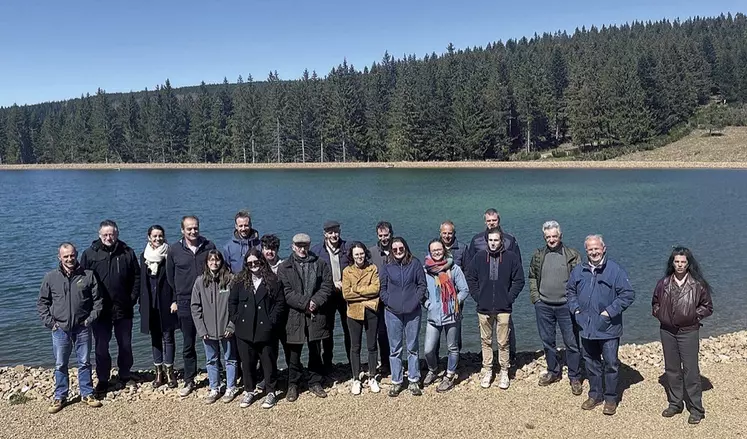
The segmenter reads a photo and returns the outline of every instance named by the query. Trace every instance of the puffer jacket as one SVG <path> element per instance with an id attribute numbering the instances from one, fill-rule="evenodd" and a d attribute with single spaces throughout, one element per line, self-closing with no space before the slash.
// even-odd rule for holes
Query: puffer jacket
<path id="1" fill-rule="evenodd" d="M 713 314 L 713 306 L 710 291 L 689 275 L 680 289 L 670 275 L 658 280 L 652 299 L 652 315 L 660 321 L 661 328 L 673 333 L 686 332 L 698 329 L 701 325 L 701 320 Z"/>
<path id="2" fill-rule="evenodd" d="M 203 281 L 205 275 L 199 275 L 194 284 L 191 300 L 191 313 L 195 324 L 198 337 L 202 338 L 206 336 L 212 340 L 218 340 L 223 339 L 226 332 L 234 333 L 234 324 L 230 320 L 229 309 L 230 287 L 230 282 L 224 289 L 220 288 L 218 282 L 211 281 L 206 288 Z"/>

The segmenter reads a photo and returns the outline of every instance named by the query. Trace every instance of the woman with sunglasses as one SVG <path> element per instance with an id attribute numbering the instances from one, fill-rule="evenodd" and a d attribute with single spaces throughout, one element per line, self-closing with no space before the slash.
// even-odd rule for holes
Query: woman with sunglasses
<path id="1" fill-rule="evenodd" d="M 665 276 L 658 281 L 652 299 L 652 314 L 660 321 L 660 333 L 665 365 L 665 374 L 667 381 L 666 391 L 669 405 L 662 413 L 662 417 L 673 417 L 683 411 L 684 401 L 689 401 L 689 424 L 698 424 L 706 416 L 702 403 L 702 390 L 698 359 L 699 353 L 699 331 L 701 320 L 711 315 L 713 311 L 710 286 L 703 276 L 698 263 L 688 248 L 675 246 L 667 263 Z"/>
<path id="2" fill-rule="evenodd" d="M 276 349 L 279 325 L 282 321 L 281 316 L 285 308 L 285 299 L 278 280 L 262 252 L 254 248 L 247 253 L 243 269 L 233 283 L 229 299 L 230 320 L 234 323 L 238 352 L 241 360 L 243 381 L 245 390 L 240 404 L 242 408 L 249 407 L 255 398 L 255 385 L 253 373 L 259 359 L 264 379 L 264 389 L 266 396 L 261 408 L 268 409 L 274 407 L 277 401 L 275 393 L 277 376 L 276 363 L 277 356 Z"/>
<path id="3" fill-rule="evenodd" d="M 406 347 L 408 354 L 408 388 L 413 396 L 421 396 L 422 392 L 419 385 L 420 378 L 419 361 L 419 332 L 421 317 L 421 306 L 427 298 L 427 291 L 425 275 L 421 262 L 413 256 L 406 241 L 400 237 L 395 237 L 391 243 L 392 261 L 382 267 L 380 295 L 382 302 L 385 306 L 385 319 L 390 347 L 390 362 L 392 386 L 389 391 L 389 396 L 396 397 L 404 389 L 403 382 L 402 352 L 403 348 L 403 334 L 406 341 Z"/>

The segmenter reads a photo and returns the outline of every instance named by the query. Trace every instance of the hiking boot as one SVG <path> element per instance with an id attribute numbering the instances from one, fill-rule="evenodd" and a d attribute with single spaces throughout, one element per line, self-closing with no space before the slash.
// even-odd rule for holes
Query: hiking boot
<path id="1" fill-rule="evenodd" d="M 171 366 L 165 366 L 165 375 L 168 383 L 168 387 L 172 389 L 177 387 L 178 386 L 176 374 L 173 365 L 169 365 Z"/>
<path id="2" fill-rule="evenodd" d="M 361 393 L 361 382 L 358 380 L 353 380 L 351 387 L 351 393 L 354 395 L 360 395 Z"/>
<path id="3" fill-rule="evenodd" d="M 603 414 L 610 416 L 614 415 L 616 413 L 617 403 L 613 402 L 605 402 L 604 405 L 603 410 Z"/>
<path id="4" fill-rule="evenodd" d="M 298 399 L 299 395 L 297 385 L 291 384 L 288 387 L 288 388 L 286 396 L 286 400 L 291 403 L 296 401 Z"/>
<path id="5" fill-rule="evenodd" d="M 53 414 L 57 413 L 62 410 L 66 403 L 66 399 L 55 399 L 52 404 L 48 407 L 48 413 Z"/>
<path id="6" fill-rule="evenodd" d="M 235 386 L 233 387 L 227 388 L 225 393 L 221 400 L 224 403 L 228 403 L 232 402 L 239 393 L 239 389 Z"/>
<path id="7" fill-rule="evenodd" d="M 488 371 L 486 372 L 485 372 L 480 382 L 481 387 L 484 388 L 490 388 L 493 377 L 492 371 Z"/>
<path id="8" fill-rule="evenodd" d="M 447 374 L 448 375 L 444 376 L 441 382 L 437 388 L 436 391 L 440 393 L 446 392 L 452 389 L 454 384 L 454 377 Z"/>
<path id="9" fill-rule="evenodd" d="M 186 397 L 188 396 L 195 390 L 196 386 L 194 382 L 192 381 L 187 381 L 179 392 L 179 396 L 182 397 Z"/>
<path id="10" fill-rule="evenodd" d="M 153 388 L 157 388 L 166 383 L 165 370 L 164 366 L 160 365 L 155 365 L 155 378 L 153 382 L 152 383 Z"/>
<path id="11" fill-rule="evenodd" d="M 408 388 L 408 389 L 413 396 L 422 396 L 422 391 L 420 388 L 419 384 L 416 382 L 410 382 Z"/>
<path id="12" fill-rule="evenodd" d="M 216 402 L 219 399 L 220 395 L 218 390 L 216 389 L 211 389 L 207 395 L 205 397 L 205 404 L 212 404 Z"/>
<path id="13" fill-rule="evenodd" d="M 703 420 L 705 416 L 701 414 L 697 413 L 691 413 L 688 418 L 688 423 L 694 425 L 698 424 Z"/>
<path id="14" fill-rule="evenodd" d="M 581 408 L 584 410 L 591 410 L 598 406 L 602 404 L 602 401 L 598 401 L 590 397 L 582 403 Z"/>
<path id="15" fill-rule="evenodd" d="M 313 394 L 315 396 L 321 398 L 326 398 L 327 394 L 323 388 L 320 384 L 314 384 L 309 387 L 309 392 Z"/>
<path id="16" fill-rule="evenodd" d="M 437 377 L 437 373 L 435 371 L 431 371 L 429 370 L 425 377 L 423 381 L 423 386 L 428 386 L 432 384 L 436 381 Z"/>
<path id="17" fill-rule="evenodd" d="M 396 397 L 401 393 L 404 388 L 401 384 L 392 384 L 389 390 L 388 395 L 388 396 L 392 397 Z"/>
<path id="18" fill-rule="evenodd" d="M 661 413 L 662 417 L 669 418 L 674 417 L 674 416 L 683 412 L 683 410 L 684 409 L 673 406 L 669 406 Z"/>
<path id="19" fill-rule="evenodd" d="M 239 404 L 240 408 L 245 408 L 249 407 L 252 403 L 254 399 L 255 395 L 253 392 L 246 391 L 244 392 L 243 393 L 242 398 Z"/>
<path id="20" fill-rule="evenodd" d="M 572 394 L 576 396 L 580 396 L 583 392 L 583 386 L 581 381 L 579 380 L 572 380 L 571 383 L 571 388 Z"/>
<path id="21" fill-rule="evenodd" d="M 370 378 L 368 383 L 369 385 L 369 390 L 373 393 L 379 393 L 381 389 L 380 388 L 378 381 L 374 378 Z"/>
<path id="22" fill-rule="evenodd" d="M 102 402 L 98 400 L 92 395 L 88 395 L 88 396 L 82 398 L 82 402 L 84 402 L 87 406 L 91 407 L 96 408 L 102 407 Z"/>
<path id="23" fill-rule="evenodd" d="M 500 374 L 499 384 L 499 388 L 503 389 L 504 390 L 508 389 L 510 385 L 510 381 L 509 376 L 507 371 L 501 371 Z"/>
<path id="24" fill-rule="evenodd" d="M 561 381 L 561 377 L 551 374 L 547 374 L 543 375 L 539 378 L 538 385 L 541 386 L 548 386 L 554 383 Z"/>
<path id="25" fill-rule="evenodd" d="M 277 402 L 277 398 L 274 392 L 269 392 L 271 393 L 268 393 L 261 406 L 264 409 L 269 409 L 275 406 Z"/>

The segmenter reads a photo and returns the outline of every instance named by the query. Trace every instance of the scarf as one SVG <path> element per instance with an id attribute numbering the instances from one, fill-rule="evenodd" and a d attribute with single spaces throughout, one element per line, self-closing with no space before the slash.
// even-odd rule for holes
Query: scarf
<path id="1" fill-rule="evenodd" d="M 145 264 L 147 265 L 149 273 L 153 276 L 156 276 L 161 262 L 166 258 L 169 247 L 167 243 L 163 243 L 163 244 L 154 250 L 149 243 L 145 245 L 144 256 Z"/>
<path id="2" fill-rule="evenodd" d="M 442 304 L 442 310 L 445 315 L 459 313 L 459 304 L 457 298 L 457 293 L 451 275 L 451 269 L 453 266 L 453 258 L 444 259 L 438 262 L 434 261 L 429 255 L 425 259 L 425 268 L 427 273 L 434 277 L 436 294 L 440 296 Z"/>

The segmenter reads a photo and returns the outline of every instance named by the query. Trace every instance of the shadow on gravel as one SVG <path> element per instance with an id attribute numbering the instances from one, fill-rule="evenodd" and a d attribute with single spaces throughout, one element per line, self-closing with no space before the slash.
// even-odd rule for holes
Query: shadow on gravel
<path id="1" fill-rule="evenodd" d="M 619 370 L 618 387 L 617 392 L 619 396 L 619 402 L 623 400 L 625 391 L 629 389 L 633 385 L 641 382 L 645 379 L 637 370 L 622 362 L 620 364 Z"/>

